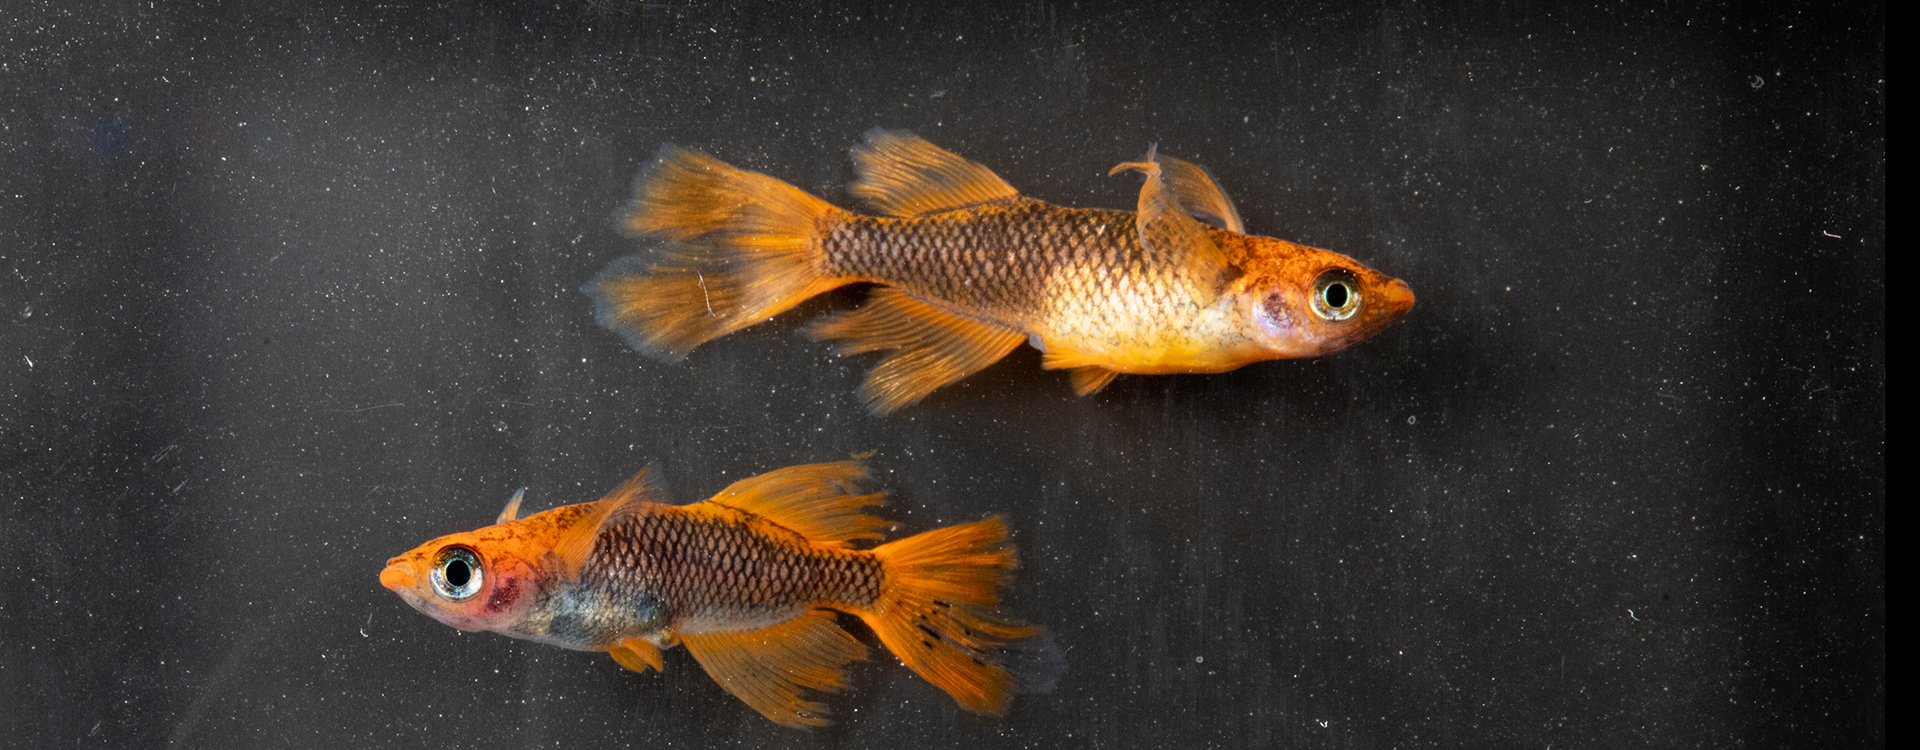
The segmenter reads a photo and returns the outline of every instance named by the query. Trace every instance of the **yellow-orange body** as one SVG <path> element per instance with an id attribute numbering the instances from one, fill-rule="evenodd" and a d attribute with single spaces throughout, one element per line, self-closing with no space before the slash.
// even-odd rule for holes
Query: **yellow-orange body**
<path id="1" fill-rule="evenodd" d="M 834 624 L 833 609 L 862 616 L 895 654 L 972 710 L 1002 714 L 1009 703 L 1014 680 L 992 655 L 999 644 L 1038 632 L 997 616 L 997 589 L 1015 564 L 999 519 L 941 529 L 870 550 L 852 549 L 849 540 L 878 538 L 884 523 L 858 510 L 880 496 L 847 494 L 844 487 L 865 474 L 855 463 L 796 466 L 736 483 L 708 501 L 680 507 L 653 502 L 640 476 L 598 503 L 566 506 L 516 520 L 513 505 L 494 526 L 436 539 L 388 562 L 380 581 L 414 607 L 457 629 L 485 630 L 573 649 L 607 651 L 621 664 L 637 671 L 663 668 L 661 649 L 683 644 L 717 681 L 774 721 L 792 725 L 825 724 L 825 706 L 801 697 L 803 689 L 837 689 L 845 685 L 843 664 L 865 656 L 865 647 Z"/>
<path id="2" fill-rule="evenodd" d="M 853 153 L 862 175 L 854 190 L 887 216 L 865 216 L 839 209 L 768 176 L 739 170 L 703 155 L 668 147 L 641 181 L 625 217 L 628 231 L 669 241 L 663 261 L 644 268 L 617 262 L 587 288 L 600 302 L 600 319 L 644 350 L 673 359 L 707 340 L 758 322 L 824 290 L 860 281 L 881 284 L 868 305 L 814 326 L 817 337 L 843 340 L 843 353 L 892 350 L 864 387 L 875 410 L 892 411 L 996 361 L 1024 341 L 1045 352 L 1045 367 L 1071 369 L 1077 392 L 1095 392 L 1119 374 L 1218 373 L 1260 360 L 1328 354 L 1367 338 L 1405 314 L 1414 301 L 1408 286 L 1337 253 L 1246 233 L 1231 202 L 1202 168 L 1155 155 L 1115 168 L 1138 170 L 1147 176 L 1136 211 L 1064 208 L 1021 196 L 987 169 L 904 133 L 876 131 Z M 1194 215 L 1213 217 L 1222 227 L 1203 225 Z"/>

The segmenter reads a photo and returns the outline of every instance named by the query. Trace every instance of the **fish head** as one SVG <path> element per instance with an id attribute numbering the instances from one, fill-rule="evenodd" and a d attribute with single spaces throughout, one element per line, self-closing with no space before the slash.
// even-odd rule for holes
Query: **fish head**
<path id="1" fill-rule="evenodd" d="M 1238 284 L 1247 335 L 1277 358 L 1311 357 L 1334 353 L 1369 338 L 1406 315 L 1416 300 L 1406 282 L 1382 274 L 1343 254 L 1265 237 L 1248 237 L 1243 275 Z"/>
<path id="2" fill-rule="evenodd" d="M 505 630 L 524 619 L 540 583 L 538 558 L 520 554 L 513 544 L 505 543 L 496 531 L 514 524 L 502 524 L 477 531 L 441 537 L 388 560 L 379 578 L 382 585 L 396 593 L 411 606 L 445 624 L 466 631 Z"/>

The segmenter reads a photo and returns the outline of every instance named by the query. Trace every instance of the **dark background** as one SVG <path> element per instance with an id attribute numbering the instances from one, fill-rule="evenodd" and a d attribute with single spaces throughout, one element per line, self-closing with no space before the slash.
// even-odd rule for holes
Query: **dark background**
<path id="1" fill-rule="evenodd" d="M 9 2 L 0 47 L 0 629 L 0 744 L 18 747 L 1514 747 L 1841 747 L 1886 742 L 1886 24 L 1881 6 L 1535 7 L 1523 3 L 1252 6 L 1147 2 L 952 7 L 628 2 L 293 6 Z M 581 283 L 635 245 L 610 221 L 639 165 L 664 141 L 695 147 L 849 205 L 847 148 L 872 126 L 906 128 L 987 165 L 1032 196 L 1070 206 L 1131 207 L 1138 182 L 1104 174 L 1152 145 L 1210 167 L 1256 232 L 1344 251 L 1414 286 L 1419 306 L 1376 339 L 1338 355 L 1207 376 L 1128 377 L 1083 400 L 1030 349 L 889 419 L 869 416 L 854 391 L 873 359 L 839 360 L 799 332 L 807 320 L 857 304 L 861 290 L 841 290 L 669 365 L 642 358 L 594 322 Z M 843 723 L 812 734 L 777 728 L 722 691 L 683 652 L 668 653 L 667 674 L 631 675 L 606 658 L 442 627 L 376 585 L 382 560 L 439 534 L 485 525 L 521 485 L 533 510 L 592 499 L 651 462 L 687 502 L 748 474 L 868 451 L 903 533 L 1006 513 L 1024 561 L 1009 607 L 1051 628 L 1070 666 L 1052 694 L 1022 696 L 1005 721 L 973 716 L 878 652 L 831 703 Z"/>

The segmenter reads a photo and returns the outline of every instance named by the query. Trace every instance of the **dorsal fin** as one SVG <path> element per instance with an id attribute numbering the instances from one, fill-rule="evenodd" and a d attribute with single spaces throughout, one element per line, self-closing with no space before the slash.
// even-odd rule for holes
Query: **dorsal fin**
<path id="1" fill-rule="evenodd" d="M 860 177 L 851 189 L 854 194 L 888 216 L 909 217 L 1016 196 L 1018 192 L 986 167 L 940 148 L 906 131 L 876 128 L 867 132 L 865 141 L 850 151 Z"/>
<path id="2" fill-rule="evenodd" d="M 496 524 L 516 520 L 527 489 L 523 486 L 510 499 L 496 519 Z"/>
<path id="3" fill-rule="evenodd" d="M 1136 223 L 1141 247 L 1151 255 L 1161 255 L 1165 262 L 1186 268 L 1193 277 L 1211 282 L 1223 278 L 1230 265 L 1226 256 L 1208 235 L 1205 225 L 1189 215 L 1168 183 L 1160 162 L 1156 157 L 1157 147 L 1151 147 L 1143 161 L 1122 163 L 1111 169 L 1110 175 L 1127 170 L 1139 171 L 1146 177 L 1138 199 Z"/>
<path id="4" fill-rule="evenodd" d="M 1218 184 L 1204 168 L 1190 162 L 1169 157 L 1159 157 L 1163 174 L 1182 207 L 1191 214 L 1215 218 L 1220 222 L 1218 226 L 1232 232 L 1245 234 L 1245 226 L 1232 201 Z"/>
<path id="5" fill-rule="evenodd" d="M 810 327 L 809 334 L 819 339 L 845 339 L 837 350 L 843 355 L 885 350 L 895 350 L 873 369 L 861 389 L 871 409 L 878 414 L 889 413 L 919 400 L 940 387 L 955 382 L 1003 358 L 1027 338 L 1019 330 L 958 315 L 942 307 L 890 287 L 876 287 L 863 307 L 826 318 Z"/>
<path id="6" fill-rule="evenodd" d="M 578 571 L 592 550 L 599 530 L 619 511 L 630 504 L 654 500 L 660 495 L 650 476 L 652 469 L 648 466 L 593 505 L 560 534 L 552 551 L 562 564 L 562 569 L 557 572 L 563 580 L 571 579 Z"/>
<path id="7" fill-rule="evenodd" d="M 861 508 L 882 503 L 882 493 L 856 494 L 855 484 L 869 475 L 858 462 L 847 461 L 787 467 L 735 482 L 707 501 L 753 513 L 797 533 L 820 546 L 847 547 L 847 542 L 858 539 L 881 539 L 881 531 L 890 527 L 890 523 L 861 512 Z"/>

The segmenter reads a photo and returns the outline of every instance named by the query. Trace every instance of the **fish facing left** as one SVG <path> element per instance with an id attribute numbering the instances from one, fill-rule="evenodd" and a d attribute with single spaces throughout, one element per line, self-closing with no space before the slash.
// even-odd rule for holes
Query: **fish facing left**
<path id="1" fill-rule="evenodd" d="M 860 510 L 881 502 L 881 494 L 855 494 L 853 488 L 868 475 L 857 462 L 793 466 L 736 482 L 706 501 L 680 506 L 662 504 L 644 471 L 598 502 L 564 506 L 519 519 L 517 494 L 492 526 L 438 538 L 388 561 L 379 581 L 416 609 L 462 631 L 488 631 L 577 650 L 605 651 L 633 671 L 664 670 L 663 649 L 682 644 L 715 681 L 777 724 L 800 727 L 830 724 L 827 708 L 806 692 L 839 690 L 847 685 L 844 665 L 866 657 L 866 648 L 835 623 L 834 610 L 860 616 L 894 655 L 971 711 L 1002 716 L 1009 708 L 1017 681 L 1000 660 L 1003 647 L 1042 632 L 999 613 L 998 591 L 1017 566 L 1001 517 L 943 528 L 862 550 L 850 546 L 855 540 L 878 540 L 889 524 Z"/>

